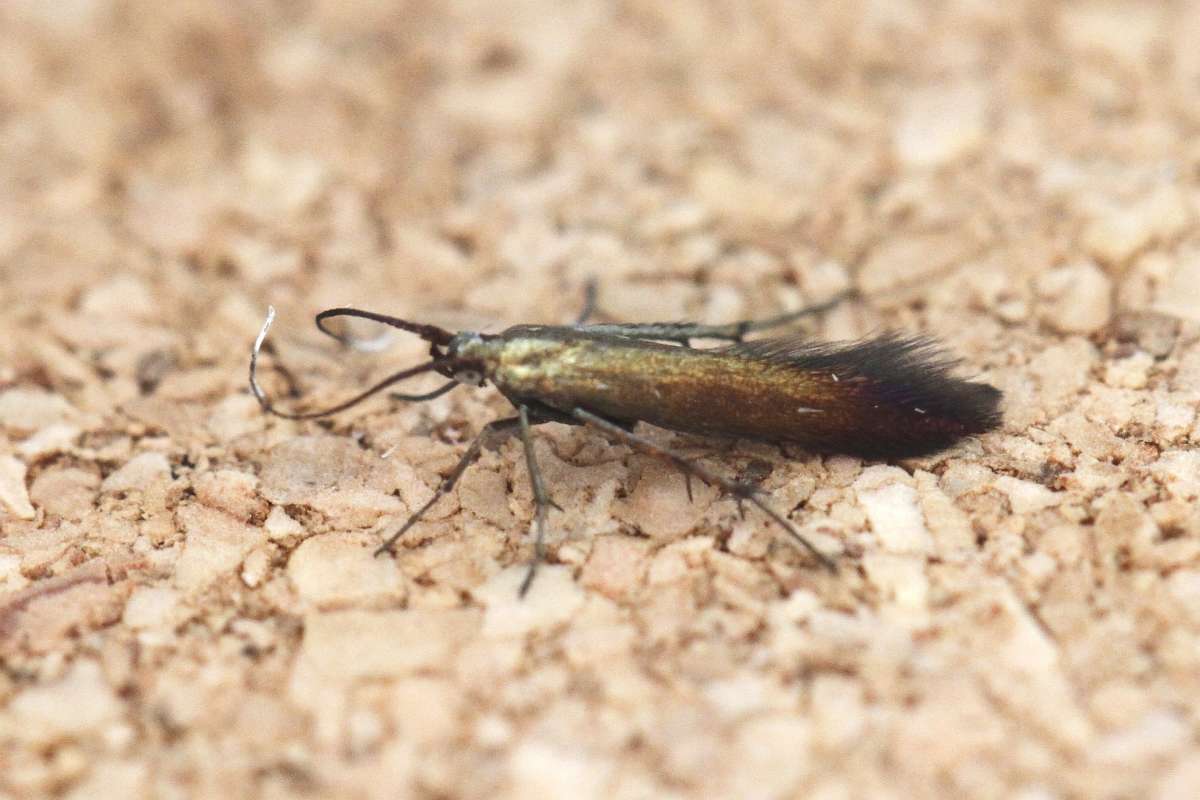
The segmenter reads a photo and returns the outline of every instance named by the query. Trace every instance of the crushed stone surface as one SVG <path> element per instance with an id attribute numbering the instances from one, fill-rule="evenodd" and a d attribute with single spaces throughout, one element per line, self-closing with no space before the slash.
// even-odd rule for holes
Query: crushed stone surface
<path id="1" fill-rule="evenodd" d="M 1194 798 L 1200 795 L 1200 149 L 1200 6 L 1186 3 L 988 3 L 598 2 L 236 4 L 92 1 L 0 4 L 0 736 L 0 797 L 445 798 Z M 539 426 L 536 449 L 552 499 L 545 564 L 525 599 L 516 596 L 533 549 L 532 495 L 519 441 L 491 448 L 386 558 L 373 550 L 435 491 L 481 426 L 510 412 L 495 392 L 465 387 L 422 405 L 379 398 L 322 422 L 265 417 L 247 390 L 248 351 L 269 304 L 280 310 L 261 378 L 282 405 L 317 409 L 427 356 L 427 345 L 397 332 L 380 352 L 350 351 L 312 329 L 314 311 L 349 304 L 462 330 L 570 322 L 592 277 L 607 320 L 723 322 L 782 313 L 855 286 L 863 295 L 809 322 L 813 335 L 842 340 L 889 328 L 933 334 L 1006 396 L 1003 428 L 941 454 L 890 464 L 640 430 L 725 474 L 759 480 L 775 505 L 842 567 L 834 577 L 789 544 L 771 522 L 694 480 L 692 502 L 680 473 L 585 429 Z"/>

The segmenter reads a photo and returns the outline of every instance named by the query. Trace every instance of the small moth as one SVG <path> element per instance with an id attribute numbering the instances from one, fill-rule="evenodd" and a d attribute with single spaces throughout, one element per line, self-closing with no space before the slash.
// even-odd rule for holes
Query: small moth
<path id="1" fill-rule="evenodd" d="M 433 371 L 450 381 L 425 394 L 394 394 L 397 399 L 414 402 L 434 399 L 461 384 L 494 386 L 513 404 L 516 414 L 486 424 L 433 495 L 375 552 L 384 554 L 457 482 L 485 445 L 515 433 L 522 441 L 535 503 L 535 550 L 519 592 L 525 595 L 543 559 L 547 508 L 554 506 L 544 484 L 532 444 L 531 426 L 548 422 L 590 426 L 613 439 L 672 463 L 685 472 L 759 508 L 822 565 L 836 572 L 835 562 L 812 544 L 784 515 L 768 504 L 754 485 L 726 478 L 634 432 L 639 421 L 680 432 L 795 444 L 810 451 L 886 459 L 925 455 L 948 447 L 965 437 L 990 431 L 999 425 L 1001 392 L 993 386 L 953 376 L 958 363 L 930 338 L 889 333 L 857 341 L 824 343 L 796 334 L 746 341 L 749 333 L 781 327 L 828 308 L 844 298 L 764 320 L 715 325 L 676 322 L 641 324 L 587 324 L 596 296 L 590 285 L 586 308 L 574 325 L 516 325 L 496 334 L 457 332 L 354 308 L 331 308 L 316 315 L 317 329 L 349 345 L 354 341 L 327 328 L 327 319 L 356 316 L 412 333 L 430 344 L 430 361 L 394 374 L 343 403 L 316 412 L 290 413 L 276 409 L 257 381 L 257 360 L 276 312 L 272 308 L 253 346 L 249 385 L 265 412 L 289 419 L 309 419 L 334 414 L 408 378 Z M 725 340 L 724 346 L 697 349 L 690 344 L 695 339 Z"/>

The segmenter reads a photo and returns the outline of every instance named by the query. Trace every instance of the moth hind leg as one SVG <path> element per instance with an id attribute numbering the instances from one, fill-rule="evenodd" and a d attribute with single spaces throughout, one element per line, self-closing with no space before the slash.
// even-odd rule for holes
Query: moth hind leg
<path id="1" fill-rule="evenodd" d="M 713 325 L 685 322 L 625 323 L 577 325 L 590 332 L 650 340 L 673 342 L 688 346 L 693 339 L 707 339 L 740 342 L 749 334 L 792 324 L 805 317 L 823 313 L 856 294 L 853 290 L 847 290 L 826 301 L 794 311 L 759 320 L 746 320 L 730 323 Z"/>
<path id="2" fill-rule="evenodd" d="M 726 478 L 601 416 L 580 407 L 571 412 L 580 421 L 636 449 L 667 461 L 708 484 L 716 486 L 737 499 L 740 505 L 743 501 L 754 505 L 787 532 L 791 539 L 808 551 L 825 567 L 834 573 L 838 572 L 836 563 L 799 532 L 789 520 L 762 499 L 762 492 L 756 485 Z"/>

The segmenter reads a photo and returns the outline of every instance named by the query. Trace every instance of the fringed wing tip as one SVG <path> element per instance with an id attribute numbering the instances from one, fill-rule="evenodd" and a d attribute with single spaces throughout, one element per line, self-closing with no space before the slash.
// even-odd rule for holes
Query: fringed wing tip
<path id="1" fill-rule="evenodd" d="M 949 353 L 937 340 L 927 336 L 887 332 L 861 340 L 844 342 L 815 342 L 803 336 L 772 338 L 733 345 L 733 349 L 746 356 L 760 358 L 805 371 L 825 373 L 837 380 L 865 383 L 874 397 L 892 406 L 909 408 L 958 423 L 965 434 L 982 433 L 996 428 L 1001 421 L 1000 405 L 1003 393 L 992 385 L 963 379 L 952 374 L 962 361 Z"/>

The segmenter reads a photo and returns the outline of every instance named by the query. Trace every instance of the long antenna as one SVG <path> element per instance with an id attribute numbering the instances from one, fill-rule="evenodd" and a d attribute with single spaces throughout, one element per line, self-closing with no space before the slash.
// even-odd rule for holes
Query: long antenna
<path id="1" fill-rule="evenodd" d="M 252 392 L 264 411 L 282 418 L 297 420 L 313 419 L 334 414 L 349 408 L 394 384 L 416 375 L 434 370 L 444 362 L 435 360 L 395 373 L 348 400 L 331 407 L 312 412 L 296 413 L 277 410 L 257 381 L 257 367 L 258 357 L 276 315 L 275 309 L 269 305 L 267 317 L 253 345 L 249 371 L 249 379 Z M 397 399 L 412 402 L 420 402 L 433 399 L 446 393 L 458 385 L 456 381 L 451 381 L 434 390 L 421 394 L 396 394 Z M 356 311 L 353 309 L 334 309 L 317 316 L 317 323 L 322 331 L 340 340 L 344 339 L 321 326 L 321 319 L 330 316 L 335 316 L 334 311 Z M 391 318 L 378 319 L 368 311 L 349 314 L 387 323 Z M 405 327 L 413 332 L 426 338 L 420 331 Z M 434 326 L 418 326 L 444 332 Z"/>
<path id="2" fill-rule="evenodd" d="M 315 322 L 320 331 L 344 343 L 352 343 L 352 339 L 337 333 L 326 327 L 324 323 L 327 319 L 343 316 L 358 317 L 394 327 L 417 335 L 426 341 L 443 347 L 448 346 L 453 338 L 452 333 L 434 325 L 412 322 L 391 316 L 354 308 L 341 307 L 324 310 L 316 315 Z"/>

